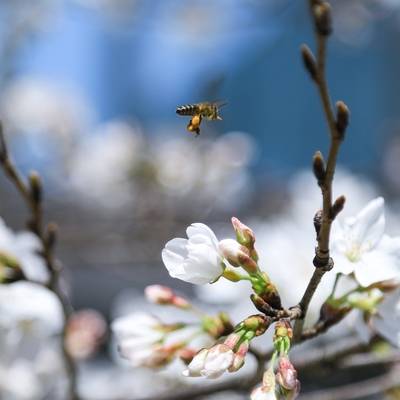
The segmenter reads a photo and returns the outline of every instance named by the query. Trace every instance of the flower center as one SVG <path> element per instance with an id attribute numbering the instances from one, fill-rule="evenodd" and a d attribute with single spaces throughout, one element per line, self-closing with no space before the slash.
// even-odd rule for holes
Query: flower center
<path id="1" fill-rule="evenodd" d="M 345 254 L 349 261 L 352 262 L 358 262 L 361 258 L 361 248 L 360 244 L 356 243 L 352 243 L 350 247 L 348 249 Z"/>

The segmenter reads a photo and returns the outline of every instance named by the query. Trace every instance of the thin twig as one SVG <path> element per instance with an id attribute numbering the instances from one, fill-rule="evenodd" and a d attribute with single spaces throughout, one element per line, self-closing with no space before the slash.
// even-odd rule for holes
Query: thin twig
<path id="1" fill-rule="evenodd" d="M 309 0 L 310 9 L 316 27 L 315 31 L 317 46 L 317 59 L 315 63 L 311 51 L 307 48 L 303 55 L 306 66 L 317 86 L 328 127 L 330 135 L 330 145 L 326 167 L 323 164 L 323 159 L 319 160 L 318 166 L 321 170 L 316 172 L 318 183 L 321 189 L 323 203 L 321 219 L 317 234 L 317 244 L 314 261 L 315 270 L 299 304 L 301 311 L 301 317 L 296 320 L 294 327 L 294 342 L 299 341 L 301 337 L 303 329 L 305 317 L 307 313 L 309 305 L 318 286 L 324 274 L 333 267 L 333 262 L 330 256 L 330 238 L 331 226 L 333 221 L 340 209 L 338 209 L 334 214 L 332 200 L 332 186 L 339 149 L 344 136 L 345 125 L 343 129 L 339 130 L 337 120 L 332 105 L 325 73 L 326 51 L 327 36 L 330 31 L 330 9 L 319 10 L 324 13 L 323 17 L 317 14 L 313 7 L 317 5 L 314 0 Z M 346 107 L 346 116 L 348 119 L 348 111 Z M 326 25 L 321 27 L 321 21 Z"/>
<path id="2" fill-rule="evenodd" d="M 43 220 L 42 203 L 42 189 L 39 176 L 35 173 L 31 173 L 29 177 L 29 183 L 26 183 L 24 179 L 15 166 L 10 157 L 4 135 L 2 124 L 0 122 L 0 163 L 7 177 L 15 186 L 24 200 L 30 212 L 31 216 L 28 223 L 30 229 L 38 238 L 41 243 L 42 249 L 41 255 L 45 262 L 50 277 L 46 287 L 54 293 L 59 300 L 62 307 L 64 318 L 64 324 L 61 337 L 62 343 L 62 350 L 65 367 L 69 382 L 69 400 L 78 400 L 76 388 L 76 368 L 73 360 L 66 348 L 66 341 L 65 341 L 67 322 L 71 312 L 71 307 L 68 299 L 60 287 L 60 276 L 61 268 L 60 264 L 55 258 L 53 254 L 53 249 L 55 241 L 56 230 L 54 224 L 45 225 Z"/>

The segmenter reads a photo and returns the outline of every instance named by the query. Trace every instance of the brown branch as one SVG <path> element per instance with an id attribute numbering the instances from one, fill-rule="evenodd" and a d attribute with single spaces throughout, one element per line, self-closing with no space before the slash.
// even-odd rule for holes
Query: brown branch
<path id="1" fill-rule="evenodd" d="M 68 299 L 60 287 L 60 277 L 61 267 L 59 263 L 55 258 L 53 254 L 53 248 L 55 243 L 56 229 L 54 224 L 48 224 L 46 227 L 43 220 L 42 203 L 42 187 L 39 175 L 33 171 L 29 176 L 28 182 L 26 182 L 15 166 L 10 157 L 4 135 L 2 124 L 0 122 L 0 163 L 7 177 L 15 186 L 24 200 L 29 210 L 31 215 L 28 221 L 28 226 L 33 233 L 37 236 L 41 244 L 42 249 L 41 254 L 43 258 L 50 277 L 46 287 L 54 293 L 60 302 L 65 320 L 62 332 L 62 350 L 65 367 L 69 382 L 69 400 L 78 400 L 76 388 L 76 369 L 72 358 L 67 351 L 65 338 L 67 322 L 71 312 L 71 307 Z"/>
<path id="2" fill-rule="evenodd" d="M 338 112 L 336 118 L 332 105 L 325 73 L 326 51 L 327 37 L 331 31 L 330 10 L 329 4 L 325 2 L 320 3 L 313 0 L 309 0 L 312 17 L 314 22 L 317 47 L 317 57 L 316 62 L 309 48 L 303 45 L 302 52 L 305 65 L 317 86 L 330 134 L 330 145 L 326 167 L 322 157 L 318 152 L 318 157 L 313 160 L 318 163 L 313 167 L 321 190 L 323 203 L 321 218 L 317 230 L 317 245 L 313 262 L 315 270 L 299 304 L 301 311 L 301 317 L 296 320 L 294 327 L 294 343 L 301 339 L 305 317 L 310 303 L 323 275 L 333 267 L 333 262 L 330 256 L 330 235 L 332 222 L 344 206 L 344 198 L 332 204 L 332 186 L 339 149 L 347 126 L 349 113 L 347 107 L 341 102 L 337 103 Z"/>
<path id="3" fill-rule="evenodd" d="M 381 394 L 386 391 L 400 386 L 400 371 L 399 367 L 394 367 L 386 374 L 373 378 L 358 382 L 353 383 L 336 388 L 322 390 L 304 394 L 299 397 L 299 400 L 303 399 L 306 400 L 353 400 L 360 399 L 374 395 Z"/>

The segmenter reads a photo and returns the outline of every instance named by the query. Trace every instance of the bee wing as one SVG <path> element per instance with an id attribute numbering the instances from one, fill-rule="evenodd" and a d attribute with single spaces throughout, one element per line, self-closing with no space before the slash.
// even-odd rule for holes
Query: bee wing
<path id="1" fill-rule="evenodd" d="M 214 101 L 210 103 L 213 104 L 218 108 L 224 107 L 224 106 L 228 104 L 228 102 L 224 100 L 217 100 L 219 101 Z"/>

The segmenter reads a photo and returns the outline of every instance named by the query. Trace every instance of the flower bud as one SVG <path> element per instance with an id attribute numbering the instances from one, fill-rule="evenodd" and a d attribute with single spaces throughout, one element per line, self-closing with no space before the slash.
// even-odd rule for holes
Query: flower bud
<path id="1" fill-rule="evenodd" d="M 301 52 L 304 65 L 306 69 L 309 73 L 311 78 L 315 81 L 317 81 L 317 75 L 318 77 L 317 70 L 317 66 L 315 58 L 310 49 L 307 45 L 303 44 L 301 47 Z"/>
<path id="2" fill-rule="evenodd" d="M 270 368 L 264 372 L 263 378 L 262 385 L 252 391 L 251 396 L 251 400 L 277 400 L 275 389 L 276 384 L 275 383 L 275 375 L 271 366 Z"/>
<path id="3" fill-rule="evenodd" d="M 232 217 L 231 221 L 236 234 L 237 240 L 241 245 L 248 247 L 253 247 L 253 246 L 255 242 L 255 237 L 253 231 L 247 226 L 241 222 L 238 218 L 234 217 Z"/>
<path id="4" fill-rule="evenodd" d="M 244 333 L 244 331 L 243 331 L 239 333 L 233 333 L 231 334 L 225 339 L 224 344 L 231 348 L 233 350 L 234 350 L 241 340 Z"/>
<path id="5" fill-rule="evenodd" d="M 300 387 L 300 383 L 297 378 L 297 372 L 290 361 L 288 357 L 282 356 L 279 360 L 278 365 L 278 369 L 276 375 L 276 382 L 283 388 L 287 391 L 296 392 L 298 394 Z"/>
<path id="6" fill-rule="evenodd" d="M 259 336 L 263 334 L 269 327 L 271 323 L 271 318 L 264 315 L 258 314 L 257 315 L 253 315 L 245 319 L 240 325 L 245 329 L 254 333 L 254 336 Z"/>
<path id="7" fill-rule="evenodd" d="M 293 331 L 291 325 L 289 321 L 284 319 L 280 319 L 275 325 L 275 337 L 287 337 L 292 340 L 293 335 Z"/>
<path id="8" fill-rule="evenodd" d="M 236 241 L 232 239 L 224 239 L 219 242 L 219 248 L 222 254 L 231 265 L 235 267 L 243 267 L 247 272 L 252 273 L 257 272 L 258 268 L 256 263 L 249 255 L 249 250 L 245 247 Z"/>
<path id="9" fill-rule="evenodd" d="M 332 27 L 331 8 L 328 2 L 321 2 L 320 4 L 316 4 L 313 8 L 314 15 L 315 21 L 315 26 L 316 30 L 320 35 L 325 36 L 329 36 L 332 32 Z"/>
<path id="10" fill-rule="evenodd" d="M 35 203 L 38 204 L 41 202 L 42 198 L 42 185 L 41 180 L 39 174 L 35 171 L 31 171 L 29 175 L 29 182 L 31 193 L 32 198 Z"/>
<path id="11" fill-rule="evenodd" d="M 183 376 L 188 377 L 197 377 L 201 376 L 201 372 L 204 367 L 205 360 L 208 354 L 209 350 L 207 349 L 202 349 L 194 356 L 192 360 L 189 364 L 187 369 L 182 372 Z"/>
<path id="12" fill-rule="evenodd" d="M 345 132 L 349 123 L 350 116 L 350 112 L 346 104 L 342 101 L 338 101 L 336 104 L 337 111 L 336 118 L 336 126 L 339 136 L 340 139 L 343 139 L 344 137 Z"/>
<path id="13" fill-rule="evenodd" d="M 101 314 L 94 310 L 82 310 L 72 314 L 67 323 L 66 329 L 65 344 L 69 354 L 76 359 L 85 359 L 91 356 L 95 353 L 106 338 L 107 330 L 106 322 Z"/>
<path id="14" fill-rule="evenodd" d="M 234 352 L 227 346 L 223 344 L 217 344 L 210 349 L 207 354 L 205 359 L 204 366 L 203 370 L 201 371 L 201 375 L 211 379 L 214 379 L 219 377 L 226 371 L 230 368 L 233 362 L 234 356 Z"/>
<path id="15" fill-rule="evenodd" d="M 248 352 L 249 348 L 249 341 L 245 339 L 240 345 L 238 349 L 235 354 L 232 364 L 229 369 L 229 372 L 235 372 L 239 370 L 244 364 L 245 362 L 245 358 Z"/>
<path id="16" fill-rule="evenodd" d="M 185 309 L 190 308 L 190 303 L 183 298 L 176 295 L 171 288 L 165 286 L 159 285 L 150 285 L 145 288 L 145 295 L 148 301 L 155 304 L 164 305 L 172 305 L 179 308 Z"/>
<path id="17" fill-rule="evenodd" d="M 313 171 L 319 185 L 321 186 L 325 179 L 325 173 L 326 175 L 325 166 L 325 162 L 323 158 L 322 154 L 319 150 L 314 154 L 313 161 Z"/>
<path id="18" fill-rule="evenodd" d="M 332 220 L 335 219 L 338 214 L 343 210 L 345 203 L 346 199 L 345 196 L 342 195 L 337 198 L 331 208 L 330 216 Z"/>

